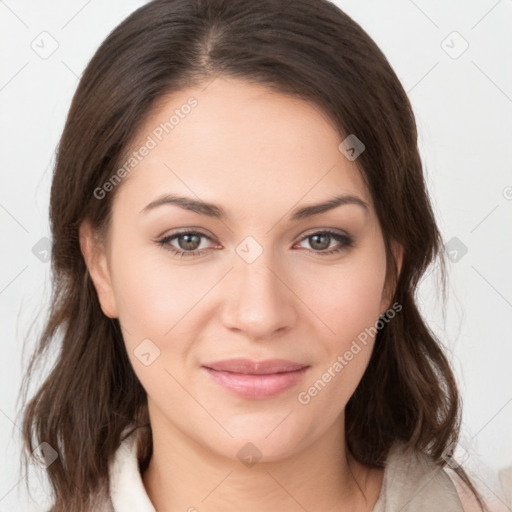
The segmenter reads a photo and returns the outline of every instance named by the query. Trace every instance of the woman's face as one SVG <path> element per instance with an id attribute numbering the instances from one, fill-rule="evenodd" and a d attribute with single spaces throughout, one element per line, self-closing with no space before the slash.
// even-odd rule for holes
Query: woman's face
<path id="1" fill-rule="evenodd" d="M 187 89 L 166 97 L 140 128 L 126 163 L 125 176 L 116 189 L 107 248 L 94 263 L 83 240 L 82 245 L 105 315 L 119 318 L 131 364 L 147 394 L 152 427 L 191 439 L 214 453 L 234 459 L 245 444 L 251 442 L 267 461 L 288 457 L 343 426 L 345 406 L 365 371 L 374 342 L 369 330 L 390 305 L 385 292 L 386 260 L 383 238 L 373 204 L 356 167 L 338 148 L 342 141 L 331 123 L 313 105 L 240 80 L 218 78 L 207 86 Z M 253 361 L 286 360 L 293 366 L 228 366 L 223 369 L 214 363 L 241 358 Z M 188 198 L 190 208 L 162 200 L 167 196 Z M 339 196 L 346 199 L 333 208 L 314 208 Z M 114 193 L 107 184 L 102 190 Z"/>

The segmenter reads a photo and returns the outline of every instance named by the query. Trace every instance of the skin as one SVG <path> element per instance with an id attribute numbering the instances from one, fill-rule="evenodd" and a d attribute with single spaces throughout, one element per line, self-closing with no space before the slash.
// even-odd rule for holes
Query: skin
<path id="1" fill-rule="evenodd" d="M 139 129 L 132 149 L 140 147 L 155 128 L 193 95 L 199 104 L 130 172 L 115 192 L 112 221 L 105 244 L 98 243 L 86 221 L 81 227 L 81 247 L 105 315 L 119 319 L 132 366 L 147 394 L 155 450 L 142 482 L 158 512 L 195 510 L 206 511 L 234 511 L 371 510 L 380 492 L 383 471 L 362 466 L 351 455 L 345 444 L 344 407 L 364 374 L 373 346 L 373 339 L 305 406 L 298 401 L 299 393 L 307 390 L 350 346 L 352 341 L 390 307 L 390 293 L 386 281 L 386 258 L 383 236 L 371 198 L 356 166 L 337 149 L 342 139 L 328 118 L 314 105 L 238 79 L 218 78 L 211 83 L 177 92 L 164 98 Z M 257 360 L 283 358 L 311 366 L 299 384 L 275 397 L 263 399 L 240 398 L 217 384 L 200 368 L 203 363 L 239 357 Z M 167 204 L 140 214 L 146 205 L 165 192 L 188 196 L 220 205 L 230 216 L 223 221 Z M 295 208 L 325 201 L 337 194 L 352 194 L 367 202 L 368 210 L 351 203 L 293 223 L 289 218 Z M 205 234 L 192 248 L 182 236 L 167 244 L 181 250 L 203 250 L 203 255 L 178 257 L 155 242 L 184 228 L 193 228 Z M 161 353 L 149 366 L 144 365 L 133 352 L 143 339 L 150 339 Z M 238 255 L 235 249 L 250 235 L 264 251 L 251 264 Z M 263 456 L 252 468 L 243 465 L 236 454 L 248 441 L 257 447 Z M 317 242 L 307 237 L 326 228 L 354 238 L 352 248 L 329 236 Z M 344 249 L 332 255 L 320 255 L 325 246 Z M 401 247 L 393 246 L 399 269 L 401 265 Z"/>

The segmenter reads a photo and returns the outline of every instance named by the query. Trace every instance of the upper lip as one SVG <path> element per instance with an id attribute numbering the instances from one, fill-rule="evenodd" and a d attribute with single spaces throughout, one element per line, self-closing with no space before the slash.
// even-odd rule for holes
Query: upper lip
<path id="1" fill-rule="evenodd" d="M 226 371 L 234 373 L 261 375 L 295 371 L 307 367 L 308 365 L 303 364 L 287 360 L 279 359 L 275 359 L 259 361 L 251 361 L 253 360 L 238 358 L 240 359 L 232 359 L 213 362 L 204 364 L 203 366 L 217 371 Z"/>

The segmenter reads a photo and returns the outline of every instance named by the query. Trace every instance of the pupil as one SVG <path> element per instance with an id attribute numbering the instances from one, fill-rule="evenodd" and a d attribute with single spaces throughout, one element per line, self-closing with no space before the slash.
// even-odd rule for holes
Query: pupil
<path id="1" fill-rule="evenodd" d="M 186 241 L 184 243 L 180 243 L 180 247 L 183 249 L 194 250 L 198 247 L 199 243 L 199 236 L 195 234 L 186 234 L 188 235 L 183 235 L 179 238 Z"/>
<path id="2" fill-rule="evenodd" d="M 318 235 L 313 235 L 312 238 L 313 242 L 311 244 L 312 247 L 320 250 L 325 249 L 329 247 L 329 241 L 330 235 L 328 234 L 316 234 Z M 324 241 L 325 242 L 318 242 L 319 238 L 321 240 L 323 237 Z"/>

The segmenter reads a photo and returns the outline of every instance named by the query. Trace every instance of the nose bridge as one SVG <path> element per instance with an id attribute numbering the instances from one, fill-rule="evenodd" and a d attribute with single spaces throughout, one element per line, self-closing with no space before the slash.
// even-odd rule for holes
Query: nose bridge
<path id="1" fill-rule="evenodd" d="M 275 257 L 275 253 L 269 245 L 265 247 L 253 237 L 248 236 L 237 246 L 232 270 L 229 277 L 230 298 L 224 312 L 224 320 L 227 327 L 245 331 L 248 336 L 255 338 L 262 338 L 270 335 L 277 330 L 290 327 L 295 320 L 296 314 L 293 296 L 281 280 L 285 281 L 286 277 L 279 272 L 280 264 Z"/>

